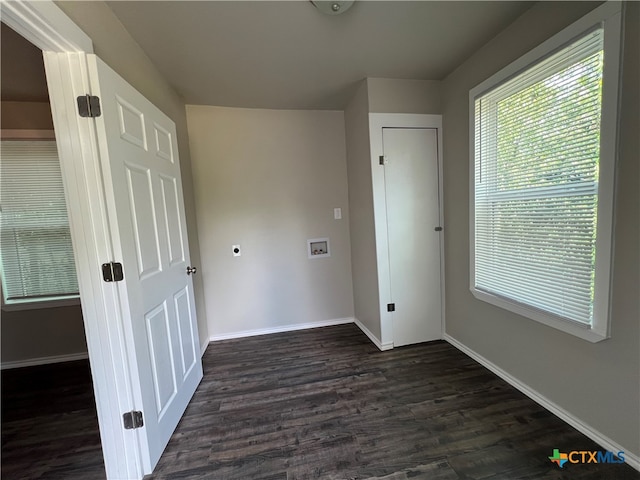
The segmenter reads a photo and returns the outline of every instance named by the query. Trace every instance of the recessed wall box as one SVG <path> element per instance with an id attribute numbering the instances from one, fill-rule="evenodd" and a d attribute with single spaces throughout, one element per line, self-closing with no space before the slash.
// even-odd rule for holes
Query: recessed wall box
<path id="1" fill-rule="evenodd" d="M 324 258 L 330 256 L 330 247 L 329 238 L 317 238 L 315 239 L 307 239 L 308 248 L 307 246 L 308 258 Z"/>

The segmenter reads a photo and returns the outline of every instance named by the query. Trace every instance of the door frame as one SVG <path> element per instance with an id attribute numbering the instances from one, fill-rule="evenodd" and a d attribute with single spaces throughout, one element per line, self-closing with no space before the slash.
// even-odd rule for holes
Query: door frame
<path id="1" fill-rule="evenodd" d="M 383 128 L 420 128 L 436 130 L 437 146 L 439 217 L 439 225 L 443 228 L 443 182 L 442 115 L 420 114 L 403 114 L 369 113 L 369 122 L 373 199 L 378 279 L 380 321 L 381 331 L 380 343 L 384 349 L 393 348 L 393 314 L 387 311 L 387 304 L 391 302 L 391 286 L 386 208 L 385 180 L 384 169 L 380 168 L 380 157 L 384 155 L 383 140 Z M 441 331 L 445 332 L 445 301 L 444 240 L 441 234 L 440 242 L 441 325 Z"/>
<path id="2" fill-rule="evenodd" d="M 65 13 L 50 0 L 35 2 L 18 0 L 1 3 L 2 21 L 43 51 L 47 80 L 62 173 L 80 292 L 82 310 L 93 382 L 105 468 L 108 479 L 141 479 L 144 474 L 138 430 L 123 429 L 122 414 L 136 409 L 135 389 L 132 382 L 131 351 L 127 343 L 127 333 L 121 314 L 121 300 L 116 286 L 103 281 L 100 274 L 100 264 L 116 260 L 113 256 L 113 235 L 109 227 L 95 126 L 93 119 L 81 118 L 76 111 L 75 98 L 80 95 L 91 94 L 86 55 L 94 52 L 92 41 Z"/>

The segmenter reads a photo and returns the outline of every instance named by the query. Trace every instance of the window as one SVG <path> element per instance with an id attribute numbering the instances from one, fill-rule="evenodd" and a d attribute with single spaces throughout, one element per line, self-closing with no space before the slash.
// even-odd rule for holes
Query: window
<path id="1" fill-rule="evenodd" d="M 0 217 L 1 237 L 0 260 L 1 258 L 3 300 L 6 305 L 11 305 L 65 299 L 78 297 L 78 286 L 61 174 L 55 141 L 1 141 L 0 162 L 1 185 L 0 198 L 2 208 Z"/>
<path id="2" fill-rule="evenodd" d="M 475 297 L 592 341 L 604 339 L 608 334 L 608 325 L 613 186 L 620 26 L 620 15 L 607 3 L 471 91 L 472 158 L 474 163 L 472 171 L 471 289 Z"/>

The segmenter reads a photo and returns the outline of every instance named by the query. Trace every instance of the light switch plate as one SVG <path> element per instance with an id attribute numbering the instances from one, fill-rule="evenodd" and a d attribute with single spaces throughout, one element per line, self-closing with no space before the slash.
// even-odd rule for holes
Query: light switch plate
<path id="1" fill-rule="evenodd" d="M 334 219 L 338 220 L 341 219 L 342 219 L 342 215 L 341 208 L 334 208 Z"/>

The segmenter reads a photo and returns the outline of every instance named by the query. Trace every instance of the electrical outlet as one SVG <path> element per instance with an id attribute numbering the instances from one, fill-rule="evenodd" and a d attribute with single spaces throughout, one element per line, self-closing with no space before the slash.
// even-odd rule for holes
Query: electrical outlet
<path id="1" fill-rule="evenodd" d="M 234 257 L 238 257 L 241 256 L 241 250 L 240 245 L 233 245 L 232 248 L 232 253 Z"/>

